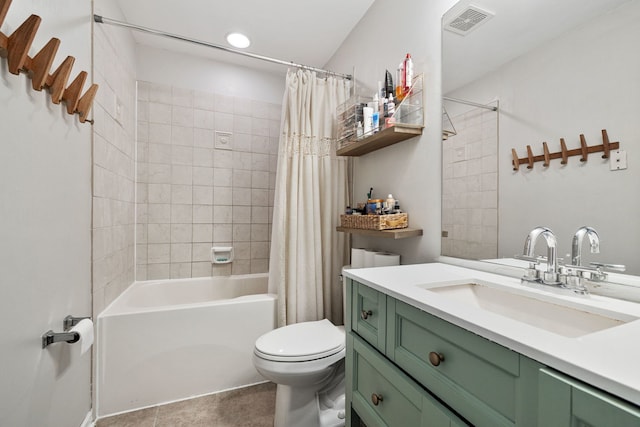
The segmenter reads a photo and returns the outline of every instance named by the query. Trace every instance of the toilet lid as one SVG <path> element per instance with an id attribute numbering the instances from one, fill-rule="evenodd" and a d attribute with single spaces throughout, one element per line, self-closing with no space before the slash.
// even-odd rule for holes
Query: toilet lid
<path id="1" fill-rule="evenodd" d="M 296 361 L 317 359 L 337 353 L 345 347 L 345 338 L 344 331 L 335 326 L 327 318 L 319 321 L 304 322 L 279 328 L 265 334 L 256 341 L 255 348 L 261 357 L 274 360 L 283 360 Z"/>

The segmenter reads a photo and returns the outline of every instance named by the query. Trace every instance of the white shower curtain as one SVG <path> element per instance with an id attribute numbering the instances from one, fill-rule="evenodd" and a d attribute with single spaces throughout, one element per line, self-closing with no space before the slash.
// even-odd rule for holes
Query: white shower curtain
<path id="1" fill-rule="evenodd" d="M 335 156 L 337 130 L 336 107 L 348 97 L 348 81 L 332 77 L 318 78 L 315 73 L 299 70 L 287 72 L 282 118 L 275 191 L 269 274 L 269 292 L 278 294 L 278 326 L 300 322 L 327 318 L 336 324 L 342 324 L 342 288 L 339 278 L 341 268 L 348 260 L 348 237 L 336 231 L 340 215 L 348 204 L 347 158 Z"/>

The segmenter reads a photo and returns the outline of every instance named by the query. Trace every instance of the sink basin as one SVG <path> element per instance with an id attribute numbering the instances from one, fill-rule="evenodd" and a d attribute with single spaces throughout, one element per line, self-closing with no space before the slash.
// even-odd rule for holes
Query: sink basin
<path id="1" fill-rule="evenodd" d="M 586 306 L 570 307 L 562 304 L 563 300 L 543 300 L 500 288 L 478 283 L 460 283 L 435 287 L 423 287 L 428 291 L 453 300 L 457 302 L 496 314 L 567 337 L 573 338 L 617 326 L 636 319 L 610 312 L 610 316 L 588 311 L 590 307 Z"/>

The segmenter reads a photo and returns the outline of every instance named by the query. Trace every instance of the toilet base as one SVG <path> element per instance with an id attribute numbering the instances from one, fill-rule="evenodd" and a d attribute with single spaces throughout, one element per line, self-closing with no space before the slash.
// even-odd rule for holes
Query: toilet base
<path id="1" fill-rule="evenodd" d="M 279 384 L 277 385 L 274 427 L 345 427 L 345 387 L 344 360 L 339 363 L 332 377 L 322 390 L 316 392 L 313 388 L 295 387 Z"/>

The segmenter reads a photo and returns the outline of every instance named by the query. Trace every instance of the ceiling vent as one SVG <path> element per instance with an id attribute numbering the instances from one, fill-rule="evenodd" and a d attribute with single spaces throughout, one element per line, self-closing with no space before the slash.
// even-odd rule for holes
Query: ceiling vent
<path id="1" fill-rule="evenodd" d="M 492 13 L 474 6 L 470 5 L 460 13 L 456 15 L 445 23 L 444 28 L 449 31 L 453 32 L 460 35 L 465 36 L 474 30 L 494 16 L 494 13 Z"/>

